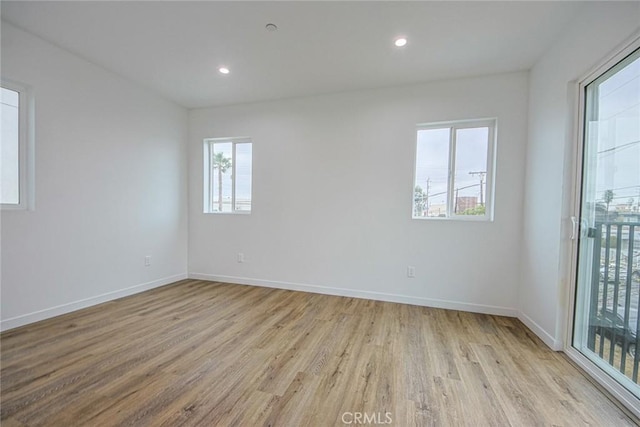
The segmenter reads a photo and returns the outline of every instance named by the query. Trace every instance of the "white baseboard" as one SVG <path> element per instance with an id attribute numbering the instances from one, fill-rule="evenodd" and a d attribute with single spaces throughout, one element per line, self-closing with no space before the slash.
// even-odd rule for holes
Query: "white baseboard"
<path id="1" fill-rule="evenodd" d="M 187 278 L 187 274 L 183 273 L 140 284 L 88 298 L 68 303 L 26 314 L 6 319 L 0 321 L 0 331 L 4 331 L 74 311 L 127 296 L 138 293 Z"/>
<path id="2" fill-rule="evenodd" d="M 455 310 L 513 317 L 517 317 L 518 311 L 512 308 L 444 300 L 402 295 L 342 288 L 328 287 L 319 285 L 303 284 L 250 278 L 207 274 L 193 272 L 188 274 L 190 279 L 204 280 L 245 285 L 259 286 L 273 288 L 322 294 L 375 300 Z"/>
<path id="3" fill-rule="evenodd" d="M 523 323 L 543 341 L 550 348 L 555 351 L 559 351 L 563 350 L 563 341 L 555 338 L 545 330 L 533 320 L 523 312 L 518 312 L 517 316 L 519 320 Z"/>

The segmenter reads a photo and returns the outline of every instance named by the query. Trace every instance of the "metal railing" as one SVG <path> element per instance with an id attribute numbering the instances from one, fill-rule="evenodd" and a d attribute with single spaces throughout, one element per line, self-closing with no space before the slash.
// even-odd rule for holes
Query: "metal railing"
<path id="1" fill-rule="evenodd" d="M 587 347 L 637 384 L 640 361 L 639 341 L 640 319 L 638 312 L 640 305 L 640 223 L 628 222 L 596 221 L 593 229 L 589 230 L 589 237 L 595 238 L 593 255 L 592 282 L 590 300 L 590 316 Z"/>

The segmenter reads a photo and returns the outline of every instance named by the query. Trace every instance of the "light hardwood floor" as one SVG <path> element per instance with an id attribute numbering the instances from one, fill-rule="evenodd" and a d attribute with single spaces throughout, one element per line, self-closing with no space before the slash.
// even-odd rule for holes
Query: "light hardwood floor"
<path id="1" fill-rule="evenodd" d="M 332 426 L 352 422 L 359 412 L 363 421 L 389 422 L 396 426 L 504 426 L 563 425 L 626 426 L 634 423 L 559 353 L 552 352 L 516 319 L 367 300 L 192 280 L 188 280 L 6 332 L 1 335 L 1 426 L 48 425 L 77 426 L 143 425 Z"/>

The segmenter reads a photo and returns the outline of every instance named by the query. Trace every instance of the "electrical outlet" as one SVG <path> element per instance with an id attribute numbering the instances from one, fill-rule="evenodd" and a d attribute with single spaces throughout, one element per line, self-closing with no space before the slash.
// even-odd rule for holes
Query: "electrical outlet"
<path id="1" fill-rule="evenodd" d="M 408 266 L 407 269 L 407 277 L 410 278 L 415 278 L 415 267 L 413 266 Z"/>
<path id="2" fill-rule="evenodd" d="M 237 262 L 240 263 L 244 263 L 245 260 L 244 255 L 243 253 L 238 253 L 237 258 Z"/>
<path id="3" fill-rule="evenodd" d="M 144 265 L 147 267 L 151 265 L 151 256 L 149 255 L 144 257 Z"/>

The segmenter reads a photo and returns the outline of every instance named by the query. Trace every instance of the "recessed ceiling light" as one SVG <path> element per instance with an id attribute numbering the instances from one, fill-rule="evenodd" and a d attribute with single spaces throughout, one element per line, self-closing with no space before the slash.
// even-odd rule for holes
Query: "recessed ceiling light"
<path id="1" fill-rule="evenodd" d="M 267 23 L 265 27 L 268 31 L 272 32 L 277 31 L 278 27 L 275 24 L 271 23 Z"/>
<path id="2" fill-rule="evenodd" d="M 394 43 L 396 47 L 402 47 L 406 45 L 407 43 L 407 39 L 405 38 L 399 38 L 395 40 Z"/>
<path id="3" fill-rule="evenodd" d="M 218 69 L 221 74 L 229 74 L 230 72 L 231 71 L 227 68 L 225 67 L 221 67 Z"/>

